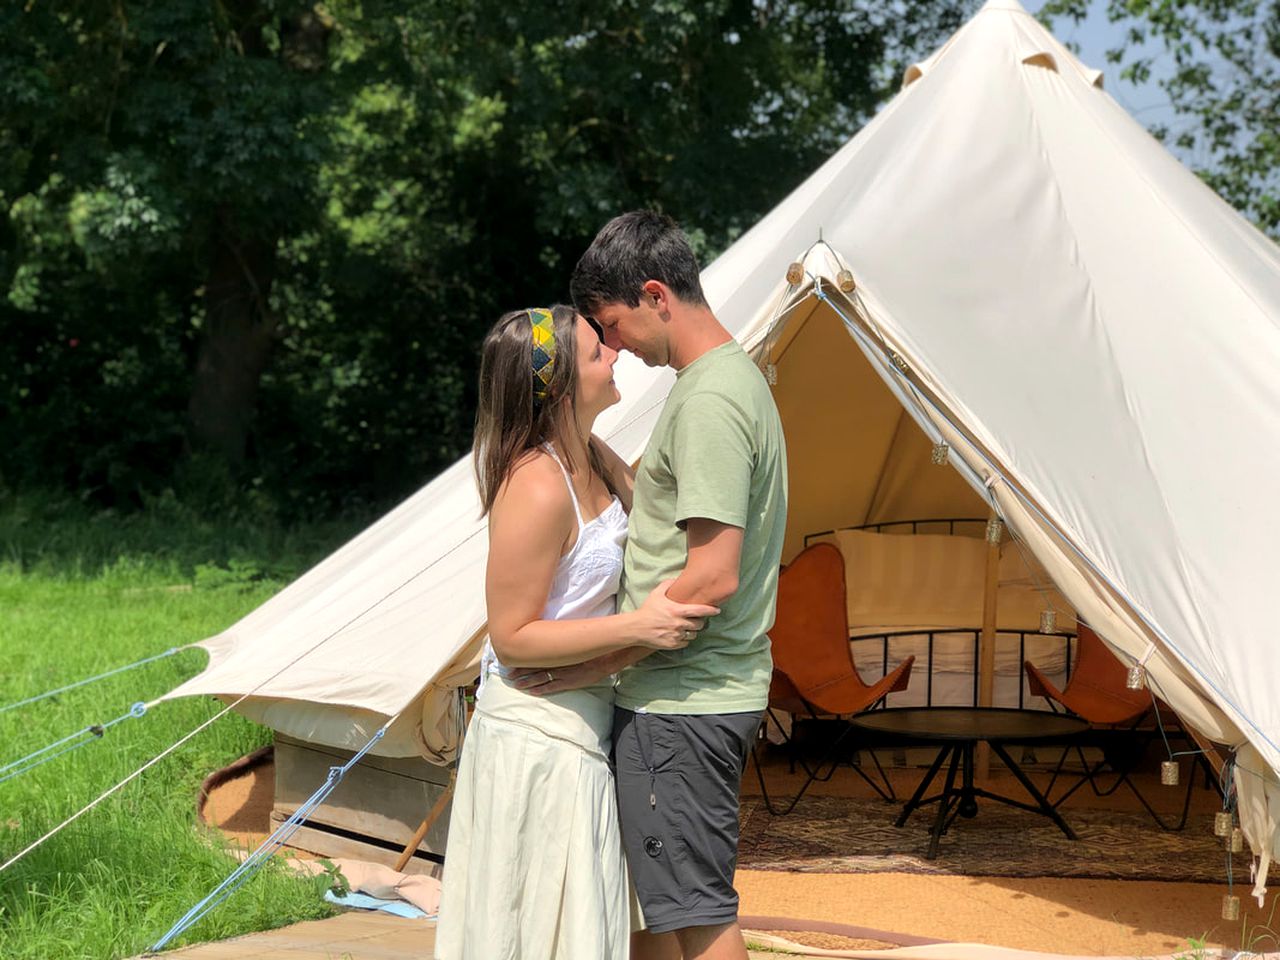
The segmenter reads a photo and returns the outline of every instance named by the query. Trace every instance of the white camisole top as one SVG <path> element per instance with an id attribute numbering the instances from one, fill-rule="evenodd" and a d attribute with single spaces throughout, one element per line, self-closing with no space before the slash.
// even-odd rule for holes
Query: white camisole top
<path id="1" fill-rule="evenodd" d="M 611 615 L 616 612 L 616 598 L 619 588 L 629 518 L 616 494 L 607 508 L 593 519 L 584 522 L 580 506 L 568 472 L 550 444 L 543 448 L 555 461 L 566 483 L 577 521 L 578 535 L 571 549 L 559 560 L 542 617 L 547 620 L 562 620 Z M 499 661 L 490 643 L 486 639 L 481 662 L 481 687 L 491 672 L 506 676 L 509 671 Z"/>

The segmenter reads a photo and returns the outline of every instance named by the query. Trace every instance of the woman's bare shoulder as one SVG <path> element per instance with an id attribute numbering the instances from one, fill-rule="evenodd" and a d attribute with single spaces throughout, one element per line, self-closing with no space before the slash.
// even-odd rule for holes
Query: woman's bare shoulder
<path id="1" fill-rule="evenodd" d="M 514 463 L 495 500 L 494 509 L 498 510 L 502 507 L 519 506 L 522 510 L 533 509 L 547 510 L 556 513 L 572 510 L 568 491 L 559 467 L 551 456 L 544 450 L 535 449 L 524 452 Z"/>

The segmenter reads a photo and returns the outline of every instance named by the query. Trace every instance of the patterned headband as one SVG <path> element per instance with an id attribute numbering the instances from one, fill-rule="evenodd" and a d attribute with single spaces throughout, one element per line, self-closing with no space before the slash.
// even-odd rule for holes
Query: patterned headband
<path id="1" fill-rule="evenodd" d="M 548 394 L 548 389 L 553 375 L 556 350 L 554 331 L 554 319 L 551 311 L 544 308 L 534 308 L 525 310 L 531 324 L 532 350 L 533 389 L 535 400 L 545 400 Z"/>

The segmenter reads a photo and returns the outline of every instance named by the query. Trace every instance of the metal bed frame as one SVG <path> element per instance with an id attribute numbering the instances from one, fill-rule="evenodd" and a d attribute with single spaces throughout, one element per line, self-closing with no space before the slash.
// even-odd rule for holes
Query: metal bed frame
<path id="1" fill-rule="evenodd" d="M 850 632 L 850 640 L 882 640 L 882 675 L 888 673 L 890 640 L 904 637 L 927 637 L 926 672 L 926 706 L 932 706 L 934 651 L 936 636 L 941 635 L 972 635 L 974 665 L 972 706 L 978 706 L 979 680 L 977 667 L 981 632 L 980 628 L 942 628 L 930 630 L 913 629 L 875 633 Z M 843 527 L 806 534 L 803 540 L 805 548 L 809 546 L 812 540 L 846 530 L 882 533 L 886 528 L 909 527 L 912 534 L 919 533 L 921 527 L 945 527 L 948 535 L 955 535 L 957 524 L 973 525 L 985 531 L 987 520 L 983 518 L 962 517 L 958 518 L 934 518 L 885 522 Z M 1016 634 L 1019 638 L 1019 668 L 1018 709 L 1025 709 L 1026 677 L 1025 667 L 1027 635 L 1061 638 L 1065 644 L 1066 664 L 1066 680 L 1070 679 L 1075 633 L 1070 631 L 1053 631 L 1045 634 L 1037 630 L 1005 630 L 997 630 L 998 635 Z"/>

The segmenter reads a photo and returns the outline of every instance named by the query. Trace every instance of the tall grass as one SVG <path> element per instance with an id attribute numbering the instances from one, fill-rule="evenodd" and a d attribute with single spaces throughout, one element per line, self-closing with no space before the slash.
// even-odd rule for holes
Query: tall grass
<path id="1" fill-rule="evenodd" d="M 0 706 L 216 633 L 247 613 L 357 530 L 358 522 L 290 531 L 260 518 L 217 522 L 192 515 L 173 502 L 136 516 L 95 515 L 73 502 L 50 498 L 9 498 L 0 504 Z M 206 773 L 269 741 L 270 731 L 230 714 L 0 875 L 0 956 L 6 960 L 108 959 L 139 954 L 235 866 L 223 847 L 195 824 L 196 789 Z M 0 863 L 17 852 L 221 709 L 219 702 L 198 698 L 164 702 L 109 729 L 102 738 L 0 785 Z M 0 767 L 69 733 L 126 714 L 132 704 L 157 698 L 203 668 L 204 654 L 195 648 L 50 700 L 0 714 Z M 239 890 L 232 900 L 196 926 L 184 941 L 217 939 L 327 914 L 321 895 L 325 880 L 303 880 L 274 865 Z"/>

